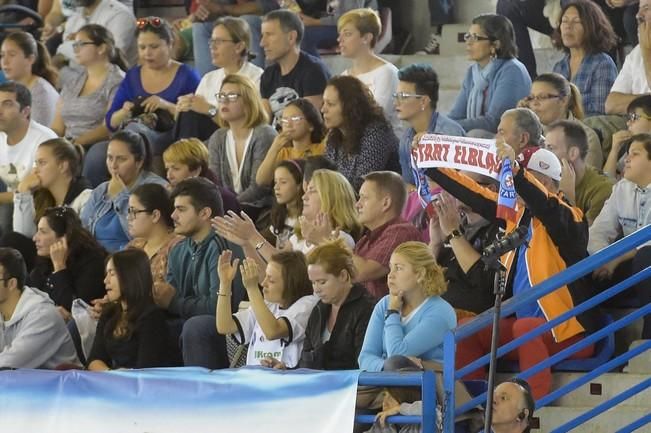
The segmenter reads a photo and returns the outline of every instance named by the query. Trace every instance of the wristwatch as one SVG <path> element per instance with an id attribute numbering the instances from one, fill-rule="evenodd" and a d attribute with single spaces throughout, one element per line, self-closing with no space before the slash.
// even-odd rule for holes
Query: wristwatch
<path id="1" fill-rule="evenodd" d="M 445 239 L 445 244 L 449 244 L 452 239 L 456 238 L 463 237 L 463 233 L 460 228 L 456 228 L 458 229 L 454 229 Z"/>
<path id="2" fill-rule="evenodd" d="M 393 314 L 399 314 L 399 311 L 394 309 L 387 309 L 385 313 L 385 320 L 388 319 L 389 316 Z"/>
<path id="3" fill-rule="evenodd" d="M 210 106 L 207 112 L 208 115 L 212 118 L 213 118 L 217 115 L 218 111 L 217 107 L 213 106 Z"/>

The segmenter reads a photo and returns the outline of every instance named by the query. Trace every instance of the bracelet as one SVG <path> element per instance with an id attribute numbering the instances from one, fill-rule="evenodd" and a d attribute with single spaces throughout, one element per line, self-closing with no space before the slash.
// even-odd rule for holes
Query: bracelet
<path id="1" fill-rule="evenodd" d="M 262 248 L 267 241 L 265 239 L 259 242 L 255 245 L 255 250 L 258 251 Z"/>
<path id="2" fill-rule="evenodd" d="M 218 292 L 217 295 L 219 296 L 223 296 L 227 297 L 232 295 L 232 293 L 224 293 Z"/>

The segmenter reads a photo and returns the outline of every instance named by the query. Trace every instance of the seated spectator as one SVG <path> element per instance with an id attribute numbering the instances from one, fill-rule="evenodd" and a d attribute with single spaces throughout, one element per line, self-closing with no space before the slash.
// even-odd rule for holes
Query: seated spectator
<path id="1" fill-rule="evenodd" d="M 132 8 L 117 0 L 82 0 L 75 11 L 66 21 L 61 43 L 56 50 L 57 56 L 62 58 L 62 62 L 70 62 L 74 65 L 76 58 L 73 47 L 74 35 L 84 26 L 88 24 L 96 24 L 105 27 L 115 39 L 116 47 L 124 53 L 130 66 L 135 66 L 138 61 L 138 46 L 136 42 L 136 20 Z"/>
<path id="2" fill-rule="evenodd" d="M 30 119 L 45 126 L 49 126 L 53 121 L 55 112 L 54 108 L 59 97 L 56 87 L 58 76 L 56 69 L 52 66 L 50 56 L 43 44 L 35 40 L 33 35 L 22 31 L 8 32 L 3 40 L 0 52 L 2 69 L 7 79 L 22 84 L 28 88 L 32 96 L 32 107 Z"/>
<path id="3" fill-rule="evenodd" d="M 399 146 L 399 154 L 402 177 L 405 182 L 413 186 L 416 182 L 412 171 L 411 156 L 411 150 L 412 142 L 416 134 L 423 133 L 431 133 L 454 136 L 464 136 L 466 131 L 455 121 L 436 110 L 439 98 L 439 83 L 437 74 L 430 65 L 422 64 L 412 64 L 401 69 L 398 73 L 399 80 L 396 93 L 393 95 L 397 116 L 401 121 L 405 121 L 409 126 L 401 138 Z"/>
<path id="4" fill-rule="evenodd" d="M 51 127 L 61 137 L 66 137 L 71 141 L 87 148 L 100 141 L 107 140 L 109 136 L 109 132 L 103 120 L 117 89 L 124 77 L 127 66 L 120 50 L 116 48 L 114 39 L 107 29 L 97 24 L 90 24 L 81 28 L 75 35 L 75 41 L 73 45 L 76 60 L 79 65 L 78 73 L 70 74 L 61 87 L 61 95 L 58 101 L 53 121 Z"/>
<path id="5" fill-rule="evenodd" d="M 528 108 L 535 112 L 544 126 L 545 133 L 550 125 L 561 120 L 569 120 L 582 122 L 584 114 L 581 94 L 575 84 L 571 83 L 559 74 L 553 73 L 540 74 L 534 79 L 531 89 L 531 93 L 517 105 Z M 581 123 L 588 138 L 588 153 L 586 157 L 587 164 L 599 169 L 603 164 L 603 154 L 600 140 L 593 129 Z"/>
<path id="6" fill-rule="evenodd" d="M 350 75 L 356 77 L 366 85 L 373 95 L 378 105 L 383 109 L 385 116 L 389 121 L 398 137 L 402 134 L 402 125 L 396 114 L 396 108 L 393 103 L 392 96 L 397 90 L 398 82 L 398 70 L 395 65 L 375 54 L 374 49 L 381 32 L 381 22 L 376 10 L 370 8 L 349 10 L 339 18 L 337 24 L 339 47 L 341 56 L 352 60 L 352 66 L 344 71 L 341 75 Z M 309 27 L 306 27 L 307 36 Z M 372 1 L 367 3 L 376 3 Z"/>
<path id="7" fill-rule="evenodd" d="M 240 18 L 228 17 L 222 17 L 215 22 L 209 43 L 212 62 L 219 69 L 206 73 L 202 78 L 194 94 L 183 95 L 178 98 L 176 110 L 179 114 L 177 121 L 175 137 L 180 138 L 196 137 L 205 141 L 217 128 L 218 103 L 216 96 L 222 86 L 222 82 L 227 75 L 237 74 L 249 77 L 258 89 L 263 70 L 250 62 L 250 30 L 246 21 Z"/>
<path id="8" fill-rule="evenodd" d="M 407 193 L 405 184 L 400 176 L 394 172 L 380 171 L 370 173 L 364 176 L 364 181 L 359 192 L 359 199 L 356 204 L 358 215 L 358 220 L 364 227 L 364 233 L 355 246 L 353 258 L 356 270 L 355 281 L 363 284 L 371 297 L 379 299 L 389 293 L 386 277 L 389 272 L 389 261 L 392 253 L 399 245 L 409 241 L 422 241 L 422 236 L 415 226 L 401 218 L 401 212 L 405 205 Z"/>
<path id="9" fill-rule="evenodd" d="M 585 159 L 588 152 L 587 138 L 583 125 L 575 121 L 563 120 L 551 124 L 546 132 L 545 147 L 556 155 L 563 165 L 560 189 L 577 207 L 583 211 L 590 226 L 601 211 L 605 201 L 610 197 L 613 185 L 612 180 L 598 170 L 586 163 Z"/>
<path id="10" fill-rule="evenodd" d="M 167 181 L 150 172 L 151 156 L 145 139 L 138 134 L 128 131 L 121 131 L 114 134 L 109 142 L 106 158 L 106 165 L 111 175 L 111 179 L 101 184 L 93 190 L 89 199 L 82 209 L 80 216 L 84 226 L 98 241 L 110 253 L 123 249 L 130 239 L 128 233 L 128 200 L 132 190 L 142 184 L 149 183 L 157 183 L 165 186 Z"/>
<path id="11" fill-rule="evenodd" d="M 0 248 L 0 291 L 2 295 L 0 299 L 0 367 L 19 368 L 38 368 L 53 369 L 63 365 L 80 365 L 73 342 L 63 319 L 48 296 L 43 292 L 25 285 L 27 274 L 25 264 L 19 252 L 10 248 Z"/>
<path id="12" fill-rule="evenodd" d="M 447 290 L 442 268 L 437 263 L 427 245 L 420 242 L 406 242 L 397 247 L 391 256 L 388 278 L 389 294 L 382 298 L 375 306 L 367 329 L 359 359 L 359 367 L 364 370 L 374 372 L 382 371 L 387 358 L 399 355 L 423 361 L 432 361 L 443 362 L 443 335 L 456 326 L 456 317 L 453 308 L 439 296 Z"/>
<path id="13" fill-rule="evenodd" d="M 324 127 L 320 113 L 311 103 L 304 98 L 300 98 L 289 103 L 284 109 L 280 122 L 282 126 L 282 132 L 275 138 L 257 171 L 256 178 L 257 185 L 269 185 L 273 180 L 274 169 L 280 161 L 303 159 L 313 155 L 320 155 L 325 152 Z"/>
<path id="14" fill-rule="evenodd" d="M 626 159 L 626 167 L 621 180 L 614 186 L 612 194 L 590 228 L 588 248 L 588 253 L 593 254 L 618 240 L 651 223 L 651 213 L 645 206 L 651 181 L 651 134 L 645 133 L 633 135 Z M 600 287 L 610 287 L 617 282 L 648 267 L 651 263 L 651 247 L 645 244 L 615 259 L 593 272 L 593 278 L 599 282 Z M 636 284 L 635 289 L 640 305 L 647 305 L 651 300 L 651 282 L 646 280 Z M 645 316 L 641 339 L 651 339 L 651 316 Z"/>
<path id="15" fill-rule="evenodd" d="M 47 293 L 56 305 L 64 309 L 63 313 L 66 320 L 70 317 L 71 306 L 74 299 L 79 298 L 88 303 L 104 296 L 103 275 L 106 253 L 93 237 L 82 226 L 78 216 L 71 208 L 63 206 L 47 208 L 38 222 L 38 230 L 33 237 L 38 257 L 34 268 L 29 275 L 29 285 Z"/>
<path id="16" fill-rule="evenodd" d="M 322 96 L 330 75 L 324 63 L 319 60 L 299 50 L 304 31 L 303 23 L 297 14 L 288 10 L 275 10 L 265 15 L 262 22 L 262 36 L 260 44 L 270 65 L 264 70 L 260 83 L 260 92 L 266 109 L 271 118 L 279 122 L 282 111 L 290 101 L 303 97 L 310 101 L 317 109 L 321 108 L 323 100 Z"/>
<path id="17" fill-rule="evenodd" d="M 596 3 L 588 0 L 572 0 L 564 5 L 561 14 L 560 27 L 554 32 L 553 39 L 556 47 L 566 52 L 564 57 L 554 65 L 554 72 L 558 73 L 576 85 L 583 97 L 583 109 L 587 116 L 605 114 L 605 101 L 617 76 L 617 67 L 614 61 L 607 53 L 616 47 L 618 38 L 604 13 Z"/>
<path id="18" fill-rule="evenodd" d="M 511 232 L 519 226 L 528 227 L 527 242 L 512 252 L 513 260 L 507 261 L 507 275 L 514 275 L 508 279 L 506 291 L 515 295 L 527 292 L 541 282 L 585 258 L 587 243 L 587 224 L 581 210 L 569 204 L 559 193 L 562 167 L 556 156 L 546 149 L 537 149 L 526 157 L 521 154 L 522 167 L 514 161 L 514 186 L 520 202 L 515 223 L 507 220 L 506 232 Z M 503 345 L 525 334 L 588 299 L 592 294 L 588 281 L 581 278 L 516 311 L 514 315 L 502 318 L 500 322 L 499 344 Z M 575 317 L 521 345 L 505 357 L 519 362 L 520 370 L 524 371 L 539 362 L 581 340 L 598 328 L 593 311 Z M 497 193 L 482 187 L 467 177 L 451 169 L 435 168 L 427 170 L 428 175 L 443 188 L 489 221 L 496 221 Z M 490 350 L 491 331 L 489 327 L 459 343 L 456 354 L 456 367 L 460 368 L 486 354 Z M 531 377 L 534 398 L 539 398 L 551 391 L 551 369 L 547 368 Z M 516 161 L 516 150 L 498 137 L 497 150 L 498 158 Z M 594 349 L 592 344 L 571 355 L 571 359 L 590 357 Z M 479 370 L 466 376 L 465 380 L 483 378 L 483 372 Z"/>
<path id="19" fill-rule="evenodd" d="M 295 233 L 295 228 L 298 224 L 298 220 L 302 213 L 303 205 L 302 198 L 304 194 L 302 179 L 303 180 L 304 160 L 284 160 L 279 163 L 274 172 L 274 199 L 270 214 L 271 224 L 269 228 L 271 233 L 275 238 L 275 247 L 281 251 L 288 249 L 290 245 L 289 242 L 290 237 Z"/>
<path id="20" fill-rule="evenodd" d="M 34 168 L 18 185 L 14 195 L 13 230 L 31 238 L 36 231 L 36 226 L 46 209 L 55 206 L 69 206 L 78 215 L 91 194 L 90 185 L 86 179 L 81 176 L 82 150 L 78 145 L 72 144 L 63 138 L 56 138 L 42 142 L 36 150 Z"/>
<path id="21" fill-rule="evenodd" d="M 170 251 L 168 258 L 168 271 L 166 282 L 157 282 L 154 286 L 154 300 L 161 307 L 167 310 L 171 318 L 167 321 L 171 331 L 172 343 L 180 339 L 184 366 L 199 366 L 212 369 L 228 367 L 229 363 L 226 351 L 226 343 L 224 337 L 218 334 L 215 325 L 215 315 L 218 289 L 221 284 L 216 270 L 219 256 L 224 250 L 231 250 L 237 258 L 244 258 L 241 249 L 215 233 L 211 227 L 211 218 L 223 215 L 223 205 L 215 185 L 203 178 L 189 178 L 179 183 L 172 193 L 175 209 L 172 215 L 176 234 L 186 237 Z M 237 311 L 239 304 L 245 297 L 245 289 L 237 277 L 233 285 L 231 300 L 231 313 Z"/>
<path id="22" fill-rule="evenodd" d="M 268 118 L 255 85 L 246 77 L 239 75 L 228 75 L 223 81 L 218 96 L 220 104 L 218 121 L 220 128 L 208 139 L 208 147 L 210 154 L 210 169 L 216 173 L 221 187 L 230 189 L 236 193 L 238 202 L 242 205 L 258 209 L 269 207 L 271 200 L 269 189 L 256 183 L 256 173 L 276 135 L 275 131 L 268 123 Z"/>
<path id="23" fill-rule="evenodd" d="M 30 119 L 32 101 L 29 90 L 24 85 L 10 81 L 0 84 L 0 232 L 5 233 L 12 228 L 12 205 L 14 192 L 21 181 L 27 176 L 34 165 L 37 147 L 43 142 L 56 137 L 55 133 L 48 128 L 35 122 Z"/>
<path id="24" fill-rule="evenodd" d="M 149 259 L 151 266 L 151 272 L 154 283 L 165 282 L 168 269 L 167 265 L 169 252 L 182 238 L 174 233 L 174 223 L 172 216 L 174 209 L 173 203 L 166 188 L 160 184 L 149 183 L 141 185 L 133 190 L 129 197 L 128 218 L 128 225 L 129 235 L 134 239 L 127 244 L 126 248 L 134 248 L 143 250 Z"/>
<path id="25" fill-rule="evenodd" d="M 106 125 L 111 132 L 125 127 L 145 135 L 151 144 L 154 162 L 160 165 L 153 167 L 162 174 L 162 154 L 173 140 L 174 117 L 176 113 L 176 103 L 179 96 L 194 92 L 199 82 L 199 77 L 193 69 L 186 65 L 172 60 L 170 55 L 173 38 L 171 27 L 159 17 L 139 18 L 137 30 L 137 43 L 140 48 L 140 64 L 130 69 L 116 91 L 115 96 L 105 118 Z M 105 173 L 102 168 L 102 162 L 105 158 L 106 146 L 98 143 L 89 150 L 86 160 L 84 172 L 88 178 L 91 172 L 97 179 L 99 173 Z"/>
<path id="26" fill-rule="evenodd" d="M 168 147 L 163 154 L 167 180 L 172 189 L 182 180 L 193 177 L 202 177 L 216 184 L 220 183 L 216 174 L 208 167 L 209 163 L 209 153 L 205 144 L 196 138 L 180 139 Z M 234 193 L 229 188 L 219 188 L 225 210 L 232 210 L 236 212 L 240 212 L 240 206 Z"/>
<path id="27" fill-rule="evenodd" d="M 356 78 L 348 76 L 337 76 L 329 81 L 324 93 L 324 104 L 322 110 L 325 126 L 329 130 L 326 140 L 326 156 L 336 164 L 337 170 L 349 180 L 357 192 L 363 181 L 363 176 L 373 171 L 389 170 L 398 171 L 399 167 L 398 154 L 398 140 L 383 113 L 364 84 Z"/>
<path id="28" fill-rule="evenodd" d="M 455 120 L 472 136 L 485 136 L 496 132 L 500 118 L 505 111 L 515 107 L 519 101 L 530 92 L 531 80 L 524 65 L 516 59 L 515 33 L 511 22 L 501 15 L 483 14 L 473 19 L 472 24 L 464 37 L 469 59 L 474 62 L 467 72 L 462 84 L 462 88 L 448 116 Z"/>
<path id="29" fill-rule="evenodd" d="M 612 145 L 605 164 L 603 172 L 615 179 L 619 180 L 623 174 L 626 155 L 633 135 L 644 133 L 651 133 L 651 95 L 644 95 L 638 97 L 631 102 L 627 109 L 627 128 L 616 132 L 612 137 Z"/>
<path id="30" fill-rule="evenodd" d="M 239 260 L 235 259 L 231 264 L 231 251 L 224 251 L 219 258 L 218 271 L 220 282 L 216 314 L 217 331 L 223 335 L 230 335 L 240 344 L 248 344 L 246 365 L 265 365 L 271 367 L 280 363 L 288 368 L 293 368 L 297 366 L 301 357 L 307 322 L 318 299 L 312 292 L 312 286 L 308 277 L 305 256 L 299 252 L 281 252 L 274 255 L 267 265 L 261 291 L 258 283 L 259 273 L 255 259 L 247 258 L 239 268 L 242 280 L 247 292 L 250 304 L 249 308 L 231 315 L 231 282 L 237 272 Z"/>
<path id="31" fill-rule="evenodd" d="M 171 365 L 171 358 L 166 345 L 168 339 L 165 323 L 165 313 L 153 302 L 152 289 L 153 282 L 148 257 L 142 250 L 128 249 L 112 254 L 106 263 L 106 276 L 104 280 L 108 301 L 103 307 L 92 348 L 88 360 L 88 371 L 105 371 L 113 369 L 163 367 Z"/>
<path id="32" fill-rule="evenodd" d="M 516 154 L 523 154 L 524 160 L 528 161 L 529 156 L 539 148 L 544 145 L 543 126 L 537 115 L 531 110 L 527 108 L 518 108 L 508 110 L 503 114 L 498 127 L 497 139 L 501 138 L 510 146 L 515 150 Z"/>

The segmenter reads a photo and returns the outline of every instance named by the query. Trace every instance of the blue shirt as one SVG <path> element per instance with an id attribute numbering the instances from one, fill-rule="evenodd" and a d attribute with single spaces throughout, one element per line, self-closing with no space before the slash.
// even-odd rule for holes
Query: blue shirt
<path id="1" fill-rule="evenodd" d="M 605 53 L 597 53 L 586 56 L 583 60 L 577 73 L 571 81 L 577 86 L 582 96 L 584 112 L 586 116 L 599 115 L 605 114 L 605 102 L 616 79 L 618 73 L 616 65 L 610 56 Z M 554 65 L 553 71 L 562 75 L 570 81 L 570 57 L 567 53 L 561 60 Z"/>
<path id="2" fill-rule="evenodd" d="M 113 208 L 106 213 L 98 220 L 95 231 L 95 237 L 100 244 L 110 253 L 116 252 L 124 248 L 129 241 L 129 237 L 120 224 L 120 218 L 118 213 Z"/>
<path id="3" fill-rule="evenodd" d="M 530 223 L 526 239 L 527 243 L 518 248 L 517 253 L 518 254 L 515 273 L 513 283 L 513 297 L 520 293 L 528 291 L 532 288 L 528 273 L 528 268 L 526 264 L 526 254 L 530 240 L 532 236 L 532 227 Z M 544 317 L 540 308 L 537 302 L 533 302 L 532 304 L 522 307 L 515 312 L 517 318 L 538 317 Z"/>

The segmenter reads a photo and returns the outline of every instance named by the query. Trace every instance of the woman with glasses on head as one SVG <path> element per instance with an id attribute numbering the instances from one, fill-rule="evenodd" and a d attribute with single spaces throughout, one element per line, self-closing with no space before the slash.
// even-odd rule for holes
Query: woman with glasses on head
<path id="1" fill-rule="evenodd" d="M 109 132 L 103 120 L 117 89 L 124 77 L 128 66 L 121 52 L 115 45 L 114 38 L 106 28 L 96 24 L 90 24 L 81 28 L 75 35 L 73 46 L 76 61 L 82 69 L 70 69 L 69 79 L 62 83 L 61 93 L 51 127 L 59 136 L 67 138 L 77 144 L 88 147 L 100 141 L 108 139 Z"/>
<path id="2" fill-rule="evenodd" d="M 255 213 L 271 204 L 271 196 L 269 188 L 258 185 L 255 176 L 276 135 L 276 131 L 269 125 L 269 117 L 263 106 L 258 89 L 252 81 L 244 76 L 233 74 L 225 76 L 218 94 L 219 110 L 218 123 L 221 127 L 207 140 L 210 154 L 210 167 L 217 175 L 221 186 L 234 191 L 240 204 L 251 209 Z"/>
<path id="3" fill-rule="evenodd" d="M 226 75 L 237 74 L 249 77 L 258 89 L 263 70 L 249 61 L 251 57 L 250 52 L 251 33 L 247 22 L 241 18 L 231 17 L 223 17 L 216 20 L 212 32 L 212 36 L 209 43 L 212 62 L 218 69 L 207 73 L 203 76 L 197 88 L 195 93 L 179 97 L 177 104 L 178 119 L 175 134 L 176 138 L 196 137 L 205 141 L 217 128 L 218 103 L 216 96 Z"/>
<path id="4" fill-rule="evenodd" d="M 573 0 L 564 5 L 561 14 L 560 26 L 552 36 L 555 46 L 565 52 L 564 57 L 554 65 L 553 71 L 560 74 L 577 86 L 583 97 L 583 110 L 587 116 L 605 114 L 605 102 L 618 73 L 617 68 L 612 58 L 607 54 L 617 46 L 618 39 L 607 17 L 599 6 L 590 0 Z"/>
<path id="5" fill-rule="evenodd" d="M 0 64 L 6 78 L 25 85 L 30 91 L 32 99 L 30 119 L 40 124 L 49 127 L 54 118 L 55 108 L 59 95 L 55 88 L 59 74 L 52 64 L 50 56 L 44 45 L 36 40 L 32 34 L 20 31 L 6 33 L 0 49 Z"/>
<path id="6" fill-rule="evenodd" d="M 280 122 L 282 126 L 282 132 L 276 136 L 256 174 L 256 182 L 260 185 L 270 185 L 273 181 L 274 170 L 278 163 L 285 160 L 291 160 L 304 159 L 310 156 L 325 154 L 324 129 L 323 121 L 320 114 L 311 102 L 303 98 L 289 102 L 283 110 Z"/>
<path id="7" fill-rule="evenodd" d="M 471 136 L 491 136 L 495 134 L 502 114 L 507 110 L 515 107 L 520 99 L 528 95 L 531 85 L 531 80 L 525 66 L 516 59 L 517 52 L 514 29 L 510 21 L 503 16 L 491 14 L 483 14 L 474 18 L 468 32 L 464 35 L 468 58 L 474 62 L 467 72 L 462 84 L 462 88 L 454 103 L 449 116 L 460 124 Z"/>
<path id="8" fill-rule="evenodd" d="M 519 106 L 530 108 L 539 118 L 545 130 L 556 121 L 563 120 L 575 120 L 581 122 L 584 118 L 584 114 L 581 94 L 576 85 L 572 84 L 562 76 L 555 73 L 540 74 L 533 82 L 530 95 L 520 101 Z M 588 153 L 585 158 L 586 163 L 596 168 L 600 169 L 604 163 L 600 140 L 595 131 L 583 124 L 588 140 Z"/>

